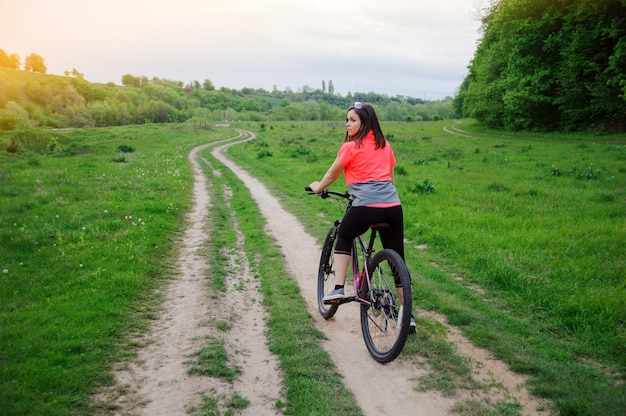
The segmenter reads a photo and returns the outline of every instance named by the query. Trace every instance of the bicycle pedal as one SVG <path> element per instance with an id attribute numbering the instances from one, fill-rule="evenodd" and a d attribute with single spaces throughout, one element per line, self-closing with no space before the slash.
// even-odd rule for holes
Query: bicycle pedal
<path id="1" fill-rule="evenodd" d="M 341 298 L 326 300 L 323 301 L 324 304 L 340 305 L 346 303 L 352 302 L 356 300 L 357 300 L 355 296 L 346 296 L 342 298 Z"/>

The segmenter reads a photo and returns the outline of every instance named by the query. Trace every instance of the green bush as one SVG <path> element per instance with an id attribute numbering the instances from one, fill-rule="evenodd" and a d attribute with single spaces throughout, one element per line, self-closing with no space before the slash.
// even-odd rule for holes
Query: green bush
<path id="1" fill-rule="evenodd" d="M 131 153 L 135 152 L 136 149 L 133 146 L 129 145 L 121 145 L 117 146 L 117 152 L 127 153 Z"/>

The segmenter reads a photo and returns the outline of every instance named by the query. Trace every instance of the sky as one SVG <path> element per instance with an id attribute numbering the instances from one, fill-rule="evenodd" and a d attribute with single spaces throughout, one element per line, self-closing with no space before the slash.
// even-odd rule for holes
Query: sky
<path id="1" fill-rule="evenodd" d="M 216 88 L 226 87 L 239 90 L 243 87 L 299 91 L 305 86 L 318 89 L 332 81 L 335 93 L 372 92 L 435 100 L 455 95 L 467 72 L 480 38 L 480 16 L 490 0 L 106 0 L 0 0 L 0 48 L 8 54 L 17 53 L 23 66 L 26 57 L 33 52 L 43 57 L 49 74 L 61 75 L 75 68 L 90 82 L 121 84 L 122 75 L 128 74 L 188 82 L 210 80 Z"/>

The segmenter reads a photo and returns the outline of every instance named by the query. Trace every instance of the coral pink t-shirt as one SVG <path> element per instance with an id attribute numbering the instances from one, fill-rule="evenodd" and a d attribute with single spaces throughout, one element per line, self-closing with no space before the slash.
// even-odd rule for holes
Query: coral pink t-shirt
<path id="1" fill-rule="evenodd" d="M 353 196 L 352 207 L 365 206 L 379 208 L 385 208 L 400 205 L 399 197 L 396 189 L 392 182 L 391 171 L 396 162 L 391 146 L 387 141 L 384 148 L 376 149 L 374 135 L 372 130 L 364 137 L 360 147 L 355 141 L 343 143 L 338 153 L 338 158 L 344 167 L 343 171 L 349 193 Z"/>
<path id="2" fill-rule="evenodd" d="M 387 141 L 385 148 L 376 149 L 373 131 L 370 131 L 363 139 L 361 146 L 357 147 L 356 141 L 347 142 L 343 144 L 339 150 L 338 155 L 340 161 L 344 167 L 344 176 L 346 181 L 346 185 L 349 186 L 354 183 L 374 181 L 384 181 L 392 179 L 390 173 L 392 168 L 397 163 L 391 147 Z"/>

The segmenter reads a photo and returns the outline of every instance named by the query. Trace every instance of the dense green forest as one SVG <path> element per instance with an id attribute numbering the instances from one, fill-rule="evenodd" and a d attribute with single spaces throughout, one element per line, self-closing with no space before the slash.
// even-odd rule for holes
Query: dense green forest
<path id="1" fill-rule="evenodd" d="M 488 127 L 521 130 L 588 130 L 620 132 L 626 130 L 626 0 L 494 0 L 482 21 L 482 38 L 469 67 L 469 73 L 462 84 L 454 102 L 455 112 L 465 117 L 472 117 Z"/>
<path id="2" fill-rule="evenodd" d="M 317 120 L 341 120 L 348 105 L 355 101 L 367 101 L 375 104 L 382 119 L 392 121 L 406 121 L 435 120 L 453 118 L 452 99 L 429 102 L 409 97 L 398 96 L 394 97 L 375 93 L 356 93 L 343 96 L 333 93 L 331 80 L 320 89 L 306 87 L 296 92 L 247 88 L 237 90 L 225 88 L 215 89 L 211 81 L 185 83 L 178 81 L 127 74 L 122 77 L 122 85 L 90 83 L 75 69 L 64 76 L 49 75 L 39 71 L 23 71 L 14 68 L 0 67 L 0 130 L 12 130 L 28 127 L 49 127 L 56 128 L 92 126 L 99 127 L 152 123 L 196 122 L 200 124 L 228 120 L 254 121 Z"/>

